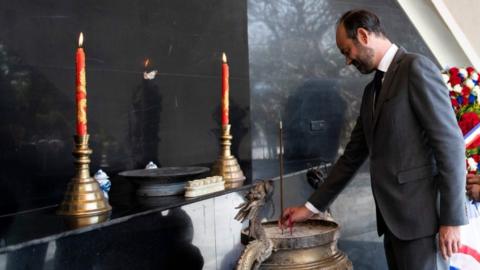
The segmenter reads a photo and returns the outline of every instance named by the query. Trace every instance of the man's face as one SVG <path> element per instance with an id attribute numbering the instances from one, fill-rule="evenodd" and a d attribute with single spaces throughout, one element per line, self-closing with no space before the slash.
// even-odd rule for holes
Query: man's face
<path id="1" fill-rule="evenodd" d="M 375 70 L 374 59 L 374 50 L 368 47 L 360 42 L 358 37 L 354 40 L 348 37 L 345 29 L 342 23 L 337 28 L 336 40 L 337 46 L 342 54 L 346 57 L 346 64 L 348 65 L 352 64 L 363 74 L 368 74 Z"/>

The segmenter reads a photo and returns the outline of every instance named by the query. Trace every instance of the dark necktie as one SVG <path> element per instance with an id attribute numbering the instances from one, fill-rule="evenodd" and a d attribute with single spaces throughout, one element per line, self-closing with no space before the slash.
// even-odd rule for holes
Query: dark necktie
<path id="1" fill-rule="evenodd" d="M 374 76 L 373 82 L 374 86 L 374 108 L 375 108 L 377 104 L 382 86 L 382 79 L 384 75 L 384 72 L 379 70 L 377 70 Z"/>

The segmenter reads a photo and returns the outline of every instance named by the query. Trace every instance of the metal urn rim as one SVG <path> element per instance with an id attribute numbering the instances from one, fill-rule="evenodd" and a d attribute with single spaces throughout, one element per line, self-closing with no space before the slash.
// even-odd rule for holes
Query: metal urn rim
<path id="1" fill-rule="evenodd" d="M 337 240 L 340 236 L 339 231 L 339 226 L 337 222 L 326 220 L 319 220 L 313 219 L 304 222 L 295 224 L 294 230 L 300 227 L 317 227 L 317 233 L 313 233 L 301 236 L 297 235 L 290 237 L 290 233 L 288 229 L 283 230 L 285 237 L 277 237 L 268 233 L 268 227 L 278 227 L 278 221 L 270 221 L 261 224 L 266 230 L 267 238 L 273 242 L 273 247 L 275 250 L 284 249 L 290 249 L 307 248 L 319 246 L 327 244 Z M 242 230 L 242 242 L 244 243 L 248 242 L 248 230 Z"/>

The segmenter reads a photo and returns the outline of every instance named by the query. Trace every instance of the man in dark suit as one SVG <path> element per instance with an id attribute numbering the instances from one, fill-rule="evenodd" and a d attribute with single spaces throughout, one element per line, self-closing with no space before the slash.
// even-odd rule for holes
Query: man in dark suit
<path id="1" fill-rule="evenodd" d="M 339 19 L 336 35 L 337 46 L 346 59 L 348 65 L 352 64 L 363 74 L 375 73 L 374 80 L 367 85 L 364 92 L 359 116 L 349 142 L 343 154 L 334 165 L 324 184 L 312 194 L 305 205 L 285 209 L 279 224 L 284 227 L 289 221 L 300 222 L 309 218 L 315 213 L 325 210 L 350 181 L 360 166 L 369 158 L 372 189 L 377 211 L 377 226 L 379 235 L 383 234 L 386 257 L 390 269 L 440 269 L 448 265 L 447 259 L 460 247 L 460 225 L 468 223 L 464 210 L 465 184 L 466 174 L 464 141 L 453 112 L 447 90 L 442 80 L 439 69 L 426 57 L 410 53 L 390 42 L 384 32 L 376 15 L 366 10 L 353 10 L 346 13 Z M 437 233 L 439 247 L 444 259 L 437 260 Z"/>

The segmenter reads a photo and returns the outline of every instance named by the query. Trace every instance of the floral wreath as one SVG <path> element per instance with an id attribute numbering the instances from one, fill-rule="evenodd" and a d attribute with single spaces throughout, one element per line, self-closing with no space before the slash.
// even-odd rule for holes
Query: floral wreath
<path id="1" fill-rule="evenodd" d="M 477 165 L 480 161 L 480 98 L 479 73 L 472 67 L 463 68 L 451 67 L 442 74 L 444 81 L 447 85 L 448 88 L 452 106 L 456 115 L 457 121 L 466 141 L 469 140 L 466 144 L 466 154 L 467 168 L 469 173 L 478 174 Z M 473 131 L 478 129 L 478 131 L 474 132 Z"/>

